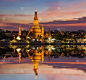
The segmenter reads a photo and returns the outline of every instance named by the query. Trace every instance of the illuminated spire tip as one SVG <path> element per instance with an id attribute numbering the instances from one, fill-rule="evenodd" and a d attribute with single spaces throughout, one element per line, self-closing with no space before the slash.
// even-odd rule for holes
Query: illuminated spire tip
<path id="1" fill-rule="evenodd" d="M 35 11 L 36 12 L 37 12 L 36 8 Z"/>

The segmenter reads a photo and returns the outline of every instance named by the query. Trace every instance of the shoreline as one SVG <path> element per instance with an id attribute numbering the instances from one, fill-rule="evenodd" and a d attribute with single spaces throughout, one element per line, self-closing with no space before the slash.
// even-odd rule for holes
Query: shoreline
<path id="1" fill-rule="evenodd" d="M 33 43 L 24 43 L 26 42 L 22 43 L 11 43 L 11 44 L 8 42 L 0 42 L 0 45 L 86 45 L 86 43 L 35 43 L 37 42 Z"/>

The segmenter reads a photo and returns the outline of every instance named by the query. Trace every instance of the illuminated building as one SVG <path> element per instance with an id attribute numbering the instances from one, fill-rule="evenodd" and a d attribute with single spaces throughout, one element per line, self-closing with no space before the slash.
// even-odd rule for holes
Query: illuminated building
<path id="1" fill-rule="evenodd" d="M 17 41 L 14 36 L 14 39 L 10 42 L 12 43 L 16 43 Z"/>
<path id="2" fill-rule="evenodd" d="M 42 25 L 42 32 L 39 26 L 37 14 L 37 11 L 35 9 L 35 14 L 33 22 L 33 25 L 31 29 L 29 28 L 28 36 L 26 37 L 28 37 L 31 32 L 36 39 L 38 36 L 42 36 L 43 39 L 44 35 L 44 27 Z"/>
<path id="3" fill-rule="evenodd" d="M 29 38 L 30 31 L 30 27 L 29 25 L 29 30 L 27 35 L 26 38 L 26 39 Z"/>
<path id="4" fill-rule="evenodd" d="M 52 39 L 50 31 L 50 26 L 49 29 L 49 35 L 48 35 L 49 37 L 49 41 L 53 40 Z"/>
<path id="5" fill-rule="evenodd" d="M 47 33 L 46 31 L 45 38 L 48 38 L 49 42 L 51 42 L 52 38 L 50 31 L 50 27 L 49 26 L 49 31 Z"/>
<path id="6" fill-rule="evenodd" d="M 42 40 L 44 37 L 44 28 L 42 24 Z"/>
<path id="7" fill-rule="evenodd" d="M 51 38 L 50 27 L 49 27 L 49 30 L 48 33 L 45 34 L 45 36 L 44 36 L 44 28 L 42 24 L 42 31 L 39 26 L 39 28 L 38 17 L 37 17 L 37 11 L 35 10 L 35 16 L 34 16 L 33 25 L 32 28 L 29 27 L 29 31 L 28 31 L 28 34 L 26 35 L 26 32 L 23 33 L 23 35 L 21 35 L 21 27 L 19 26 L 19 33 L 18 35 L 17 38 L 16 38 L 17 40 L 21 40 L 23 36 L 24 37 L 25 36 L 26 40 L 28 37 L 29 39 L 42 38 L 40 40 L 43 40 L 44 38 L 48 38 L 50 43 L 52 39 L 52 37 Z M 21 37 L 21 38 L 20 38 Z"/>
<path id="8" fill-rule="evenodd" d="M 21 28 L 19 24 L 19 32 L 17 38 L 15 39 L 20 40 L 21 40 L 20 35 L 21 37 Z"/>
<path id="9" fill-rule="evenodd" d="M 19 36 L 21 36 L 21 28 L 19 24 Z"/>
<path id="10" fill-rule="evenodd" d="M 48 32 L 46 32 L 45 37 L 46 38 L 48 38 Z"/>
<path id="11" fill-rule="evenodd" d="M 19 40 L 21 40 L 20 36 L 18 35 L 16 39 Z"/>

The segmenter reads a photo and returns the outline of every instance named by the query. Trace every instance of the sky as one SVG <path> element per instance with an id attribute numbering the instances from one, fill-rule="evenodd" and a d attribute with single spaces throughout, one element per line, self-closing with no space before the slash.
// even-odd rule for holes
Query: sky
<path id="1" fill-rule="evenodd" d="M 37 71 L 38 73 L 37 79 L 36 80 L 86 80 L 86 66 L 85 68 L 86 62 L 86 58 L 84 57 L 85 58 L 71 57 L 62 57 L 56 58 L 52 57 L 50 61 L 50 63 L 48 57 L 48 56 L 44 58 L 44 62 L 42 63 L 41 64 L 41 60 L 40 60 Z M 29 58 L 22 58 L 21 63 L 19 63 L 19 58 L 17 57 L 11 57 L 13 56 L 10 57 L 1 59 L 0 62 L 0 79 L 3 80 L 35 80 L 35 72 L 34 74 L 33 67 L 33 63 L 30 63 L 33 61 L 29 61 Z"/>
<path id="2" fill-rule="evenodd" d="M 22 26 L 20 27 L 24 30 L 28 30 L 30 25 L 31 28 L 33 24 L 33 23 L 35 8 L 37 11 L 38 15 L 38 19 L 40 28 L 41 28 L 43 24 L 44 28 L 44 30 L 47 31 L 49 27 L 49 25 L 51 30 L 55 30 L 72 31 L 82 30 L 86 31 L 86 0 L 0 0 L 0 29 L 15 31 L 17 30 L 17 32 L 20 24 Z"/>

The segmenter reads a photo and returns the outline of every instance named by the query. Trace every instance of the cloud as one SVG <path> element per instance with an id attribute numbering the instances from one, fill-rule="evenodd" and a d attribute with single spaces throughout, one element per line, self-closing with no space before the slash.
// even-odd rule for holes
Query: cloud
<path id="1" fill-rule="evenodd" d="M 0 23 L 0 27 L 4 29 L 13 30 L 13 29 L 18 31 L 19 25 L 21 25 L 21 28 L 26 29 L 28 30 L 30 25 L 32 27 L 33 24 L 28 24 L 16 23 Z"/>
<path id="2" fill-rule="evenodd" d="M 51 13 L 44 15 L 40 16 L 43 18 L 53 18 L 56 17 L 54 18 L 58 17 L 62 18 L 64 21 L 63 17 L 67 16 L 66 19 L 70 17 L 70 15 L 74 16 L 80 14 L 85 13 L 86 11 L 69 11 L 71 12 L 66 12 L 62 13 L 64 12 L 60 13 L 55 13 L 51 14 Z M 72 18 L 73 18 L 73 17 L 72 16 Z"/>
<path id="3" fill-rule="evenodd" d="M 48 11 L 57 10 L 57 8 L 59 5 L 60 7 L 59 2 L 47 2 L 49 5 L 48 9 L 45 11 Z"/>
<path id="4" fill-rule="evenodd" d="M 66 32 L 66 30 L 72 31 L 81 30 L 86 30 L 86 17 L 80 17 L 82 18 L 78 18 L 77 20 L 66 20 L 68 21 L 58 20 L 49 22 L 39 23 L 39 24 L 44 26 L 45 30 L 47 30 L 50 25 L 51 30 L 54 30 L 58 28 L 64 28 Z M 75 17 L 75 19 L 76 19 L 76 18 Z"/>
<path id="5" fill-rule="evenodd" d="M 72 30 L 79 30 L 80 29 L 86 30 L 86 17 L 81 17 L 81 18 L 74 18 L 74 20 L 66 20 L 66 21 L 63 21 L 63 20 L 55 20 L 55 21 L 51 21 L 51 22 L 41 22 L 39 23 L 40 28 L 43 25 L 44 26 L 44 30 L 48 30 L 49 27 L 50 25 L 51 30 L 56 30 L 57 28 L 64 28 L 66 32 L 66 30 L 72 31 Z M 32 27 L 33 26 L 33 23 L 28 23 L 28 22 L 27 23 L 24 23 L 24 21 L 23 22 L 20 21 L 20 22 L 18 21 L 18 22 L 15 22 L 15 21 L 14 22 L 11 22 L 9 21 L 9 22 L 5 21 L 0 23 L 0 27 L 2 27 L 3 29 L 13 30 L 14 27 L 14 30 L 17 30 L 18 31 L 19 25 L 21 25 L 22 28 L 24 28 L 24 29 L 28 29 L 30 25 Z M 16 15 L 14 15 L 18 17 L 19 15 L 18 16 Z M 2 17 L 4 19 L 4 16 Z M 8 15 L 7 15 L 8 16 Z M 40 18 L 41 19 L 41 18 Z M 1 19 L 0 19 L 1 20 Z M 19 23 L 18 23 L 19 22 Z"/>
<path id="6" fill-rule="evenodd" d="M 24 7 L 20 7 L 21 10 L 24 10 Z"/>
<path id="7" fill-rule="evenodd" d="M 2 14 L 1 16 L 0 14 L 0 17 L 33 17 L 33 15 L 28 15 L 20 14 L 10 15 L 6 15 Z"/>
<path id="8" fill-rule="evenodd" d="M 1 17 L 3 18 L 1 19 L 5 21 L 5 17 Z"/>
<path id="9" fill-rule="evenodd" d="M 86 23 L 79 23 L 67 24 L 68 23 L 64 24 L 66 23 L 60 24 L 62 23 L 58 24 L 55 23 L 56 24 L 52 23 L 39 23 L 40 28 L 43 24 L 44 28 L 45 29 L 43 30 L 48 31 L 49 25 L 50 27 L 50 29 L 53 30 L 57 30 L 59 28 L 64 28 L 65 31 L 69 30 L 70 31 L 82 30 L 86 30 Z M 33 26 L 32 22 L 31 24 L 27 24 L 15 23 L 2 23 L 4 24 L 0 24 L 0 27 L 4 29 L 13 30 L 13 29 L 18 31 L 19 25 L 21 25 L 21 28 L 26 29 L 28 30 L 30 25 L 31 28 Z"/>
<path id="10" fill-rule="evenodd" d="M 81 1 L 80 2 L 72 3 L 65 5 L 62 6 L 61 3 L 56 2 L 56 4 L 54 1 L 53 5 L 51 2 L 47 9 L 40 14 L 41 17 L 44 18 L 54 18 L 58 17 L 64 19 L 65 16 L 68 16 L 70 19 L 72 17 L 73 19 L 73 15 L 75 17 L 76 15 L 76 17 L 81 15 L 84 16 L 81 14 L 86 13 L 85 7 L 86 5 L 86 0 L 85 2 Z M 70 15 L 71 15 L 71 16 L 70 17 Z"/>
<path id="11" fill-rule="evenodd" d="M 86 17 L 83 17 L 79 18 L 73 18 L 75 19 L 79 19 L 77 20 L 69 20 L 65 21 L 61 20 L 57 20 L 49 22 L 41 23 L 39 24 L 71 24 L 82 23 L 86 23 Z"/>
<path id="12" fill-rule="evenodd" d="M 20 7 L 21 10 L 26 10 L 30 9 L 30 7 Z"/>

